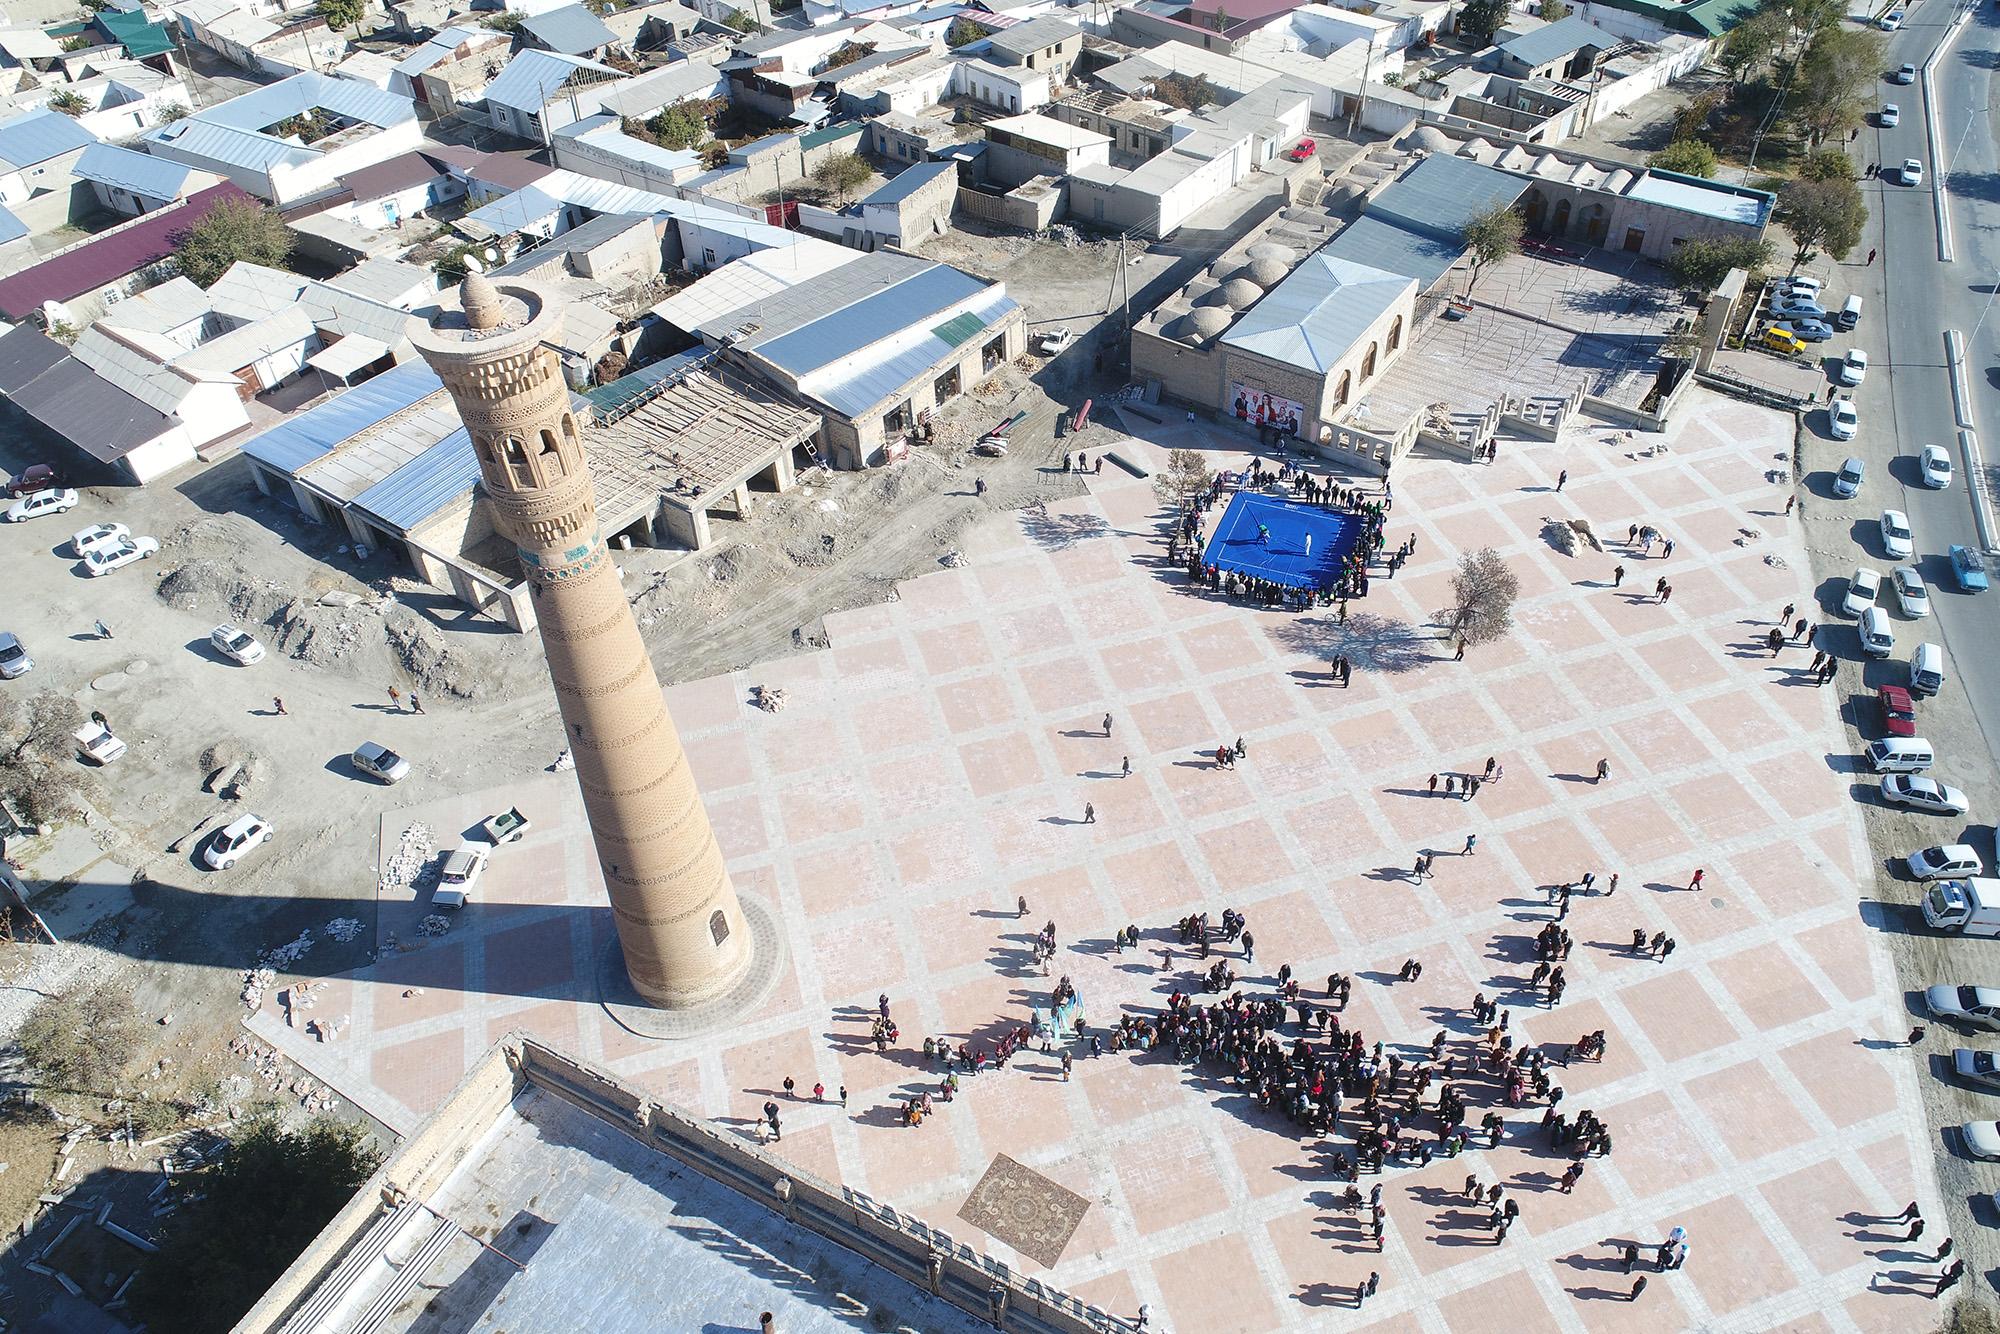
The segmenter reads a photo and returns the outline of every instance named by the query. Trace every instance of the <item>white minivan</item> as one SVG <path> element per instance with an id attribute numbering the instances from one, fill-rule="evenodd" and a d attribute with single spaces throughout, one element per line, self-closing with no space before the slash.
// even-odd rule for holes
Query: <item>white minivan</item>
<path id="1" fill-rule="evenodd" d="M 1941 646 L 1927 642 L 1919 644 L 1910 661 L 1910 689 L 1914 694 L 1931 695 L 1938 693 L 1945 682 L 1944 660 Z"/>
<path id="2" fill-rule="evenodd" d="M 1858 627 L 1863 652 L 1870 657 L 1882 658 L 1892 654 L 1895 646 L 1892 624 L 1885 609 L 1872 605 L 1861 614 Z"/>
<path id="3" fill-rule="evenodd" d="M 1866 753 L 1871 768 L 1877 773 L 1918 773 L 1928 769 L 1935 761 L 1934 751 L 1926 739 L 1915 737 L 1886 737 L 1869 742 Z"/>

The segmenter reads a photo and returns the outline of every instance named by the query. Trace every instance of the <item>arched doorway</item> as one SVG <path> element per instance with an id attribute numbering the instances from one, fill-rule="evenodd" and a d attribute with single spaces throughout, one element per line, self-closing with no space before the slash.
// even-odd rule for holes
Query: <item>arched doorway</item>
<path id="1" fill-rule="evenodd" d="M 1584 207 L 1581 213 L 1584 240 L 1594 245 L 1602 245 L 1605 241 L 1608 229 L 1608 209 L 1602 203 L 1592 202 Z"/>
<path id="2" fill-rule="evenodd" d="M 1550 227 L 1551 234 L 1558 237 L 1567 236 L 1571 212 L 1571 200 L 1565 198 L 1557 202 L 1553 215 Z"/>
<path id="3" fill-rule="evenodd" d="M 1531 188 L 1523 202 L 1527 230 L 1539 233 L 1544 231 L 1544 223 L 1548 208 L 1548 201 L 1538 188 Z"/>

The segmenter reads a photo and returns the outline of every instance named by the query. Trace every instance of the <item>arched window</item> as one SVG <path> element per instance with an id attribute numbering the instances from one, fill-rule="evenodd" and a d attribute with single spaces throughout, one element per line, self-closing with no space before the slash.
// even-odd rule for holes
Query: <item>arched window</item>
<path id="1" fill-rule="evenodd" d="M 1343 370 L 1337 383 L 1333 405 L 1336 408 L 1343 406 L 1350 400 L 1352 373 Z"/>
<path id="2" fill-rule="evenodd" d="M 559 448 L 555 432 L 547 428 L 543 428 L 540 432 L 540 453 L 544 455 L 553 455 L 557 453 Z"/>
<path id="3" fill-rule="evenodd" d="M 535 479 L 522 442 L 517 438 L 510 436 L 505 438 L 502 444 L 502 453 L 514 484 L 522 486 L 534 486 Z"/>
<path id="4" fill-rule="evenodd" d="M 1393 352 L 1399 348 L 1403 329 L 1403 318 L 1399 314 L 1393 321 L 1387 336 L 1387 350 Z"/>
<path id="5" fill-rule="evenodd" d="M 725 942 L 730 933 L 730 927 L 725 913 L 721 910 L 717 910 L 711 914 L 708 925 L 714 942 L 718 947 Z"/>
<path id="6" fill-rule="evenodd" d="M 1372 342 L 1362 362 L 1360 373 L 1361 378 L 1364 382 L 1375 374 L 1377 360 L 1377 345 Z"/>
<path id="7" fill-rule="evenodd" d="M 565 412 L 561 420 L 562 431 L 565 440 L 573 448 L 580 448 L 580 442 L 574 417 L 571 413 Z"/>

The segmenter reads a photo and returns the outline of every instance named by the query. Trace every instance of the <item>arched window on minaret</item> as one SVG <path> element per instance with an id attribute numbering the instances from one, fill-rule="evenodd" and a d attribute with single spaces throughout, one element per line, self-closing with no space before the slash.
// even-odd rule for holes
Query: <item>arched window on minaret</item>
<path id="1" fill-rule="evenodd" d="M 538 461 L 541 467 L 545 481 L 553 481 L 561 478 L 566 474 L 555 432 L 547 427 L 541 429 L 539 436 L 540 444 Z"/>
<path id="2" fill-rule="evenodd" d="M 565 412 L 562 417 L 561 422 L 564 439 L 571 448 L 580 450 L 581 446 L 575 420 L 571 413 Z"/>
<path id="3" fill-rule="evenodd" d="M 509 436 L 504 439 L 502 446 L 503 455 L 514 483 L 520 486 L 534 486 L 536 482 L 522 442 L 517 438 Z"/>

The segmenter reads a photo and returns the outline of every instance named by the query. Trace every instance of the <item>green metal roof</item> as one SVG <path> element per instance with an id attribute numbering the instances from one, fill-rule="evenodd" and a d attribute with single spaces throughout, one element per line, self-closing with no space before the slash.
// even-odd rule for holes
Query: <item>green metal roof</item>
<path id="1" fill-rule="evenodd" d="M 865 123 L 853 122 L 828 127 L 800 135 L 799 143 L 802 150 L 807 150 L 845 138 L 862 134 L 866 128 Z"/>
<path id="2" fill-rule="evenodd" d="M 986 321 L 971 313 L 961 313 L 933 328 L 933 334 L 954 348 L 959 347 L 979 334 L 986 326 Z"/>
<path id="3" fill-rule="evenodd" d="M 105 10 L 97 15 L 95 21 L 110 37 L 124 46 L 131 57 L 137 59 L 173 51 L 172 43 L 161 25 L 147 21 L 142 13 Z"/>
<path id="4" fill-rule="evenodd" d="M 1721 36 L 1756 12 L 1760 0 L 1697 0 L 1691 4 L 1681 4 L 1668 0 L 1595 0 L 1605 7 L 1647 16 L 1670 30 L 1711 37 Z"/>

